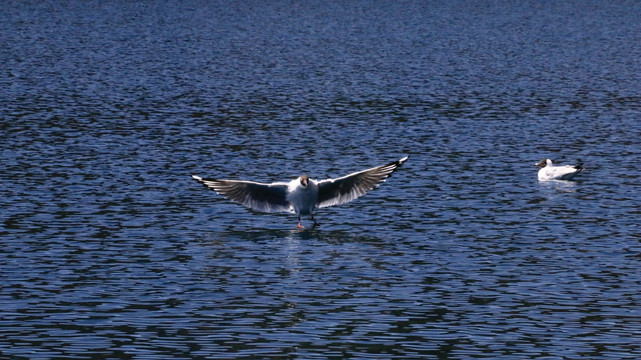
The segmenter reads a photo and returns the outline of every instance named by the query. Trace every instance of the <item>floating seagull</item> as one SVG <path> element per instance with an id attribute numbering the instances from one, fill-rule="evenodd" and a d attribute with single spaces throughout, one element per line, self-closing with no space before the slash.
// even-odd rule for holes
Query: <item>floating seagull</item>
<path id="1" fill-rule="evenodd" d="M 303 228 L 300 219 L 301 215 L 309 215 L 314 222 L 313 227 L 321 225 L 313 218 L 313 212 L 316 208 L 320 208 L 343 204 L 360 197 L 377 187 L 382 183 L 408 159 L 407 156 L 397 161 L 337 178 L 318 181 L 312 179 L 307 175 L 302 175 L 296 179 L 289 182 L 277 182 L 269 184 L 250 181 L 203 178 L 193 175 L 194 179 L 228 199 L 257 211 L 268 212 L 286 212 L 298 214 L 298 228 Z"/>
<path id="2" fill-rule="evenodd" d="M 576 176 L 579 173 L 585 169 L 581 160 L 579 160 L 577 165 L 573 166 L 572 165 L 554 166 L 551 159 L 544 159 L 540 162 L 534 165 L 542 168 L 538 171 L 538 177 L 539 181 L 558 180 L 569 180 Z"/>

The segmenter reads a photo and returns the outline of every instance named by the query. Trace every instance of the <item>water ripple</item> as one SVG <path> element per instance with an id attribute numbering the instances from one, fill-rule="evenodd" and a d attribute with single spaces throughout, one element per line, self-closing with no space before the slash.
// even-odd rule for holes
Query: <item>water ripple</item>
<path id="1" fill-rule="evenodd" d="M 641 300 L 639 204 L 639 64 L 641 39 L 636 5 L 585 3 L 487 5 L 462 2 L 432 4 L 404 1 L 395 3 L 297 4 L 278 2 L 251 7 L 211 2 L 104 4 L 91 1 L 76 4 L 14 3 L 0 17 L 4 27 L 0 72 L 2 163 L 0 198 L 0 354 L 14 359 L 275 358 L 596 358 L 639 359 L 640 304 Z M 319 229 L 295 230 L 296 217 L 288 214 L 260 215 L 230 203 L 192 181 L 190 174 L 277 181 L 308 173 L 320 178 L 340 176 L 409 154 L 409 162 L 376 191 L 343 207 L 321 209 L 315 217 L 323 224 Z M 534 163 L 546 156 L 565 163 L 583 159 L 588 169 L 574 182 L 537 183 Z"/>

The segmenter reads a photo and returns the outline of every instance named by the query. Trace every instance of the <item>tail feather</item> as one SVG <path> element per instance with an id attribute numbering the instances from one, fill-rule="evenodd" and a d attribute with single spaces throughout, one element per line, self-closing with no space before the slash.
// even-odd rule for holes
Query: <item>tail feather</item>
<path id="1" fill-rule="evenodd" d="M 581 171 L 582 170 L 585 168 L 582 160 L 580 159 L 578 159 L 577 163 L 578 164 L 574 166 L 574 168 Z"/>

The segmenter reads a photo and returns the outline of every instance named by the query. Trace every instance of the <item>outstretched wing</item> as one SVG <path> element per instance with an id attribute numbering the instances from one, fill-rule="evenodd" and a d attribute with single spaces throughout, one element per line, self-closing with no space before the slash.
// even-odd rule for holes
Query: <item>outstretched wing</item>
<path id="1" fill-rule="evenodd" d="M 193 178 L 207 187 L 230 200 L 257 211 L 268 212 L 293 212 L 292 204 L 286 199 L 287 189 L 287 183 L 275 183 L 269 184 L 247 181 L 211 179 L 204 179 L 198 176 L 192 175 Z"/>
<path id="2" fill-rule="evenodd" d="M 318 208 L 339 205 L 351 201 L 362 196 L 368 192 L 376 188 L 382 183 L 409 158 L 405 157 L 397 161 L 391 162 L 387 164 L 347 175 L 339 178 L 322 180 L 318 182 L 318 199 L 317 204 Z"/>

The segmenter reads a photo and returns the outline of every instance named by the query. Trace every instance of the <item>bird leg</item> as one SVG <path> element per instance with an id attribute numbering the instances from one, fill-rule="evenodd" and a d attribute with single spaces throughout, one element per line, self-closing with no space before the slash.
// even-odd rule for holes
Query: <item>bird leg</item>
<path id="1" fill-rule="evenodd" d="M 300 214 L 298 217 L 298 223 L 297 227 L 298 229 L 302 229 L 305 227 L 301 225 Z"/>
<path id="2" fill-rule="evenodd" d="M 314 219 L 313 214 L 310 214 L 310 217 L 311 219 L 314 223 L 312 227 L 316 227 L 321 225 Z"/>

